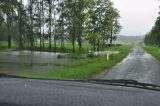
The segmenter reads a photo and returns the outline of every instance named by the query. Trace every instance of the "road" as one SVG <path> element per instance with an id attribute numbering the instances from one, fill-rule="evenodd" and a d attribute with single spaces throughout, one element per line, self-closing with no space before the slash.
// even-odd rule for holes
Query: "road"
<path id="1" fill-rule="evenodd" d="M 160 96 L 160 92 L 158 91 L 147 90 L 135 88 L 125 87 L 115 86 L 103 85 L 87 83 L 70 81 L 45 80 L 23 79 L 11 78 L 0 78 L 0 106 L 159 106 L 160 102 L 159 100 Z"/>
<path id="2" fill-rule="evenodd" d="M 107 70 L 99 76 L 98 77 L 98 78 L 103 79 L 128 79 L 135 80 L 141 82 L 156 84 L 160 85 L 160 62 L 159 62 L 154 58 L 143 50 L 141 47 L 137 46 L 136 46 L 129 55 L 128 57 L 127 57 L 121 62 L 111 69 L 109 70 Z"/>

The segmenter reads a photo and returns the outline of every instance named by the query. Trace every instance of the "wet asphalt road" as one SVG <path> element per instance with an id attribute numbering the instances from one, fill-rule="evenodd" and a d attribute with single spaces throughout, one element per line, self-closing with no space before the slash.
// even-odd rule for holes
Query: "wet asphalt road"
<path id="1" fill-rule="evenodd" d="M 121 62 L 111 69 L 101 74 L 98 78 L 103 79 L 123 79 L 136 80 L 136 81 L 148 83 L 160 85 L 160 62 L 158 61 L 150 55 L 144 51 L 141 47 L 138 46 L 137 45 L 129 55 L 127 58 L 126 58 Z"/>
<path id="2" fill-rule="evenodd" d="M 0 78 L 0 106 L 159 106 L 160 102 L 159 100 L 160 96 L 160 92 L 159 91 L 155 91 L 142 89 L 126 87 L 117 86 L 105 85 L 86 83 L 82 82 L 68 81 L 45 80 L 24 79 L 8 78 L 7 78 Z"/>

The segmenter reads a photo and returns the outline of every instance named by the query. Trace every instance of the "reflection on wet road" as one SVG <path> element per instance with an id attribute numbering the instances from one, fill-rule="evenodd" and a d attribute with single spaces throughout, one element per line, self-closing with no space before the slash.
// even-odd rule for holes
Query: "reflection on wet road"
<path id="1" fill-rule="evenodd" d="M 132 52 L 131 52 L 127 58 L 125 58 L 125 59 L 110 70 L 103 73 L 99 78 L 102 79 L 124 79 L 135 80 L 141 82 L 156 84 L 160 85 L 160 62 L 159 62 L 154 58 L 150 55 L 145 52 L 141 47 L 135 47 Z"/>

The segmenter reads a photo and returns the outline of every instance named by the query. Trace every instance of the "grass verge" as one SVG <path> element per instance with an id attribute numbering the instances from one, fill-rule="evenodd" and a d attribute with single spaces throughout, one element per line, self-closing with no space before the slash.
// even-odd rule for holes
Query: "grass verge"
<path id="1" fill-rule="evenodd" d="M 160 61 L 160 48 L 156 46 L 144 46 L 143 48 L 150 54 Z"/>
<path id="2" fill-rule="evenodd" d="M 122 46 L 118 47 L 113 47 L 106 49 L 109 50 L 113 50 L 120 51 L 120 54 L 115 55 L 110 58 L 110 60 L 108 60 L 107 61 L 106 56 L 102 56 L 91 59 L 81 60 L 78 61 L 70 64 L 65 65 L 63 70 L 52 71 L 42 72 L 23 72 L 17 73 L 18 76 L 32 78 L 36 78 L 53 79 L 76 79 L 74 80 L 83 79 L 87 79 L 91 78 L 96 75 L 101 73 L 102 72 L 106 69 L 108 69 L 115 65 L 119 62 L 124 58 L 127 56 L 131 49 L 131 46 Z"/>

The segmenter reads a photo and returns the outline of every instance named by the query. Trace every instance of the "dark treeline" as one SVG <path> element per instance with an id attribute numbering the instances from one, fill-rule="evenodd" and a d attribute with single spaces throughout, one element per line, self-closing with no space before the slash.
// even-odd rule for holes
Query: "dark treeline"
<path id="1" fill-rule="evenodd" d="M 160 46 L 160 16 L 158 16 L 158 17 L 153 28 L 152 29 L 149 33 L 147 33 L 144 40 L 145 44 L 150 45 L 156 45 Z"/>
<path id="2" fill-rule="evenodd" d="M 26 48 L 35 49 L 37 43 L 40 49 L 46 48 L 53 49 L 56 53 L 58 44 L 59 44 L 62 52 L 65 48 L 65 42 L 71 42 L 73 49 L 73 54 L 75 51 L 75 44 L 77 43 L 79 47 L 79 51 L 81 51 L 83 42 L 89 42 L 93 46 L 93 50 L 99 50 L 104 49 L 106 42 L 112 43 L 112 41 L 116 39 L 116 34 L 120 32 L 121 27 L 119 23 L 119 16 L 118 9 L 114 8 L 113 3 L 109 0 L 0 0 L 0 41 L 8 41 L 8 48 L 12 48 L 12 42 L 16 42 L 19 46 L 20 49 Z"/>

